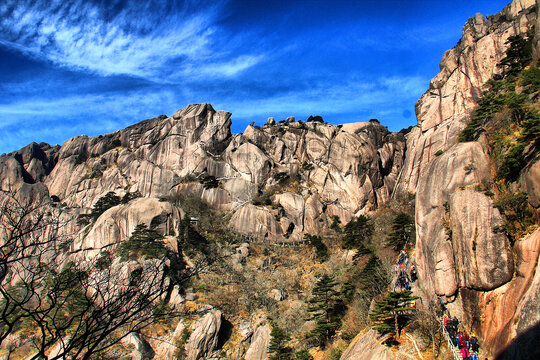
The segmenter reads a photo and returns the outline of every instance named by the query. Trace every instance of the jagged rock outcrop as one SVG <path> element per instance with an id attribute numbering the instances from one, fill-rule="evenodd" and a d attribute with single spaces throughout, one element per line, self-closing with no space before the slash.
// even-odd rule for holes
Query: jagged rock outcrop
<path id="1" fill-rule="evenodd" d="M 42 181 L 52 170 L 56 164 L 58 157 L 59 146 L 51 146 L 45 143 L 38 144 L 34 142 L 17 151 L 7 154 L 0 155 L 0 173 L 2 173 L 2 181 L 0 184 L 2 189 L 6 190 L 11 187 L 15 190 L 21 182 L 32 184 Z"/>
<path id="2" fill-rule="evenodd" d="M 188 105 L 170 117 L 162 116 L 144 121 L 113 133 L 97 137 L 79 136 L 68 140 L 60 148 L 34 144 L 0 158 L 0 184 L 4 189 L 11 185 L 43 183 L 51 196 L 72 208 L 89 208 L 108 191 L 115 191 L 120 197 L 127 192 L 140 192 L 144 197 L 159 198 L 181 193 L 193 193 L 216 208 L 234 213 L 230 225 L 234 229 L 247 235 L 271 238 L 277 240 L 300 240 L 305 232 L 318 232 L 334 214 L 346 223 L 354 216 L 372 209 L 390 197 L 403 163 L 405 144 L 403 135 L 391 133 L 376 121 L 336 126 L 319 121 L 303 122 L 290 118 L 277 124 L 270 122 L 262 128 L 251 125 L 241 134 L 232 135 L 230 130 L 231 114 L 224 111 L 215 111 L 210 104 Z M 250 204 L 261 194 L 267 194 L 275 209 L 266 203 L 255 206 Z"/>
<path id="3" fill-rule="evenodd" d="M 363 334 L 359 334 L 351 343 L 341 356 L 340 360 L 370 359 L 373 360 L 387 360 L 394 359 L 394 356 L 388 347 L 384 346 L 379 339 L 378 333 L 374 330 L 370 330 Z"/>
<path id="4" fill-rule="evenodd" d="M 140 336 L 140 334 L 135 333 L 131 333 L 124 339 L 123 343 L 133 346 L 133 350 L 131 354 L 131 359 L 136 360 L 148 360 L 153 359 L 155 354 L 152 348 L 148 342 L 144 338 Z"/>
<path id="5" fill-rule="evenodd" d="M 293 240 L 300 239 L 304 232 L 314 233 L 320 230 L 320 226 L 327 224 L 328 218 L 335 215 L 347 223 L 355 215 L 374 208 L 389 198 L 400 170 L 403 157 L 404 145 L 400 135 L 390 133 L 378 123 L 372 122 L 349 124 L 338 126 L 316 122 L 289 121 L 276 125 L 266 125 L 261 128 L 250 125 L 243 134 L 233 139 L 224 155 L 242 178 L 260 186 L 265 191 L 274 190 L 275 194 L 270 200 L 281 209 L 273 213 L 266 208 L 240 204 L 240 208 L 236 210 L 231 221 L 231 227 L 246 234 Z"/>
<path id="6" fill-rule="evenodd" d="M 530 338 L 538 335 L 538 316 L 527 310 L 538 296 L 537 271 L 539 250 L 536 241 L 538 230 L 525 239 L 519 240 L 512 247 L 507 236 L 494 230 L 503 224 L 503 219 L 491 196 L 481 190 L 491 187 L 490 161 L 483 138 L 476 142 L 456 143 L 457 137 L 468 121 L 486 82 L 501 70 L 496 65 L 505 56 L 506 42 L 509 36 L 517 34 L 526 35 L 537 22 L 537 7 L 534 0 L 514 1 L 499 14 L 485 18 L 479 14 L 469 20 L 463 30 L 463 37 L 456 47 L 446 52 L 441 62 L 441 71 L 432 81 L 429 89 L 416 104 L 418 124 L 407 136 L 407 153 L 398 188 L 402 191 L 416 192 L 416 225 L 417 235 L 416 256 L 420 285 L 427 296 L 440 297 L 451 311 L 478 333 L 486 356 L 500 354 L 501 358 L 515 358 L 520 351 L 535 351 Z M 531 205 L 538 209 L 538 163 L 532 161 L 512 190 L 527 191 Z M 529 314 L 522 317 L 521 310 Z"/>
<path id="7" fill-rule="evenodd" d="M 269 326 L 265 324 L 258 327 L 252 336 L 251 343 L 245 355 L 244 360 L 264 360 L 268 359 L 268 347 L 270 343 L 271 338 L 270 334 L 271 330 Z"/>
<path id="8" fill-rule="evenodd" d="M 463 36 L 456 47 L 445 52 L 440 64 L 440 72 L 431 82 L 429 88 L 416 104 L 416 113 L 419 124 L 407 135 L 407 154 L 400 183 L 400 189 L 415 193 L 418 188 L 419 177 L 424 168 L 435 158 L 438 151 L 444 151 L 455 143 L 459 134 L 469 121 L 470 115 L 482 93 L 484 84 L 496 74 L 501 72 L 496 66 L 504 56 L 508 37 L 518 34 L 525 35 L 536 25 L 535 0 L 514 1 L 498 14 L 484 18 L 480 13 L 468 20 L 463 29 Z"/>
<path id="9" fill-rule="evenodd" d="M 219 333 L 222 321 L 222 313 L 218 310 L 211 310 L 194 324 L 192 328 L 192 332 L 186 346 L 187 359 L 190 360 L 206 359 L 210 355 L 216 350 L 219 342 Z"/>

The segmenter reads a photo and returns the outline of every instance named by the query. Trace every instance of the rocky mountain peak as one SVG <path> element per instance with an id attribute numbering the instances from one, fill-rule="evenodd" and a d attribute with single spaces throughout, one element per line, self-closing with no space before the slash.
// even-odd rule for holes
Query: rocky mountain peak
<path id="1" fill-rule="evenodd" d="M 406 161 L 401 179 L 400 189 L 415 193 L 417 188 L 419 175 L 423 168 L 436 157 L 437 152 L 444 151 L 454 144 L 458 136 L 470 119 L 471 114 L 483 92 L 485 83 L 501 70 L 496 67 L 503 57 L 507 46 L 506 42 L 510 36 L 520 34 L 524 36 L 530 33 L 537 23 L 535 0 L 514 1 L 497 14 L 486 18 L 479 14 L 469 19 L 463 29 L 463 36 L 455 47 L 445 52 L 440 63 L 440 71 L 431 81 L 428 89 L 417 102 L 415 107 L 418 124 L 408 135 Z"/>

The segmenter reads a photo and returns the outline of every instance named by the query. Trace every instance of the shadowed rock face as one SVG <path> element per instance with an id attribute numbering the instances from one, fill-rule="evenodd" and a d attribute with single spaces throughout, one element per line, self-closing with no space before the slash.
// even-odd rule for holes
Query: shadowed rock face
<path id="1" fill-rule="evenodd" d="M 80 136 L 68 140 L 60 147 L 32 144 L 12 154 L 4 155 L 0 158 L 0 183 L 4 189 L 10 184 L 17 184 L 42 182 L 50 193 L 72 208 L 89 208 L 101 197 L 111 190 L 118 195 L 138 191 L 144 196 L 158 198 L 179 192 L 196 194 L 216 208 L 232 212 L 231 227 L 242 233 L 284 241 L 300 240 L 305 232 L 315 232 L 327 225 L 329 216 L 337 215 L 345 223 L 355 215 L 372 209 L 390 197 L 403 162 L 405 143 L 402 135 L 392 133 L 375 121 L 338 126 L 316 122 L 305 122 L 289 120 L 261 128 L 249 125 L 243 134 L 232 135 L 230 129 L 230 112 L 215 111 L 210 104 L 188 105 L 170 117 L 162 116 L 144 121 L 113 133 L 96 137 Z M 279 207 L 279 217 L 271 206 L 251 205 L 252 200 L 261 193 L 270 192 L 269 198 L 274 208 Z M 215 181 L 211 187 L 206 184 L 204 179 Z M 109 243 L 115 239 L 97 241 Z"/>
<path id="2" fill-rule="evenodd" d="M 32 143 L 19 150 L 8 154 L 4 154 L 0 156 L 1 189 L 7 189 L 10 187 L 18 188 L 21 182 L 32 184 L 42 181 L 52 170 L 56 164 L 58 157 L 59 146 L 52 147 L 45 143 L 38 144 Z"/>

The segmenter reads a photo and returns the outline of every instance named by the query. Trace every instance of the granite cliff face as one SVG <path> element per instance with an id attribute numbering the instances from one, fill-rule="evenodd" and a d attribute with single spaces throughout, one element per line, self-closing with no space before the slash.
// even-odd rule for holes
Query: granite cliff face
<path id="1" fill-rule="evenodd" d="M 184 212 L 163 199 L 180 194 L 192 194 L 228 214 L 228 226 L 241 234 L 281 242 L 300 241 L 306 233 L 319 234 L 337 217 L 342 223 L 375 209 L 398 191 L 416 193 L 416 259 L 421 290 L 425 301 L 439 298 L 466 324 L 475 329 L 487 354 L 511 358 L 523 356 L 538 336 L 540 285 L 540 229 L 512 244 L 507 236 L 494 230 L 505 221 L 491 196 L 476 189 L 493 181 L 485 137 L 473 142 L 456 143 L 458 136 L 468 122 L 487 81 L 500 71 L 496 64 L 503 58 L 509 36 L 530 33 L 536 24 L 534 48 L 539 49 L 538 0 L 515 0 L 499 14 L 485 18 L 479 14 L 467 21 L 459 45 L 443 54 L 440 71 L 416 105 L 418 124 L 407 136 L 390 132 L 376 121 L 341 125 L 326 124 L 319 119 L 303 122 L 291 118 L 277 123 L 271 118 L 262 128 L 250 124 L 242 134 L 231 134 L 231 113 L 214 110 L 210 104 L 189 105 L 173 115 L 149 119 L 113 133 L 95 137 L 81 136 L 70 139 L 60 146 L 33 143 L 15 152 L 0 156 L 0 189 L 13 190 L 30 199 L 41 197 L 73 218 L 91 212 L 94 204 L 111 190 L 119 196 L 139 192 L 141 197 L 113 206 L 88 224 L 69 223 L 64 232 L 76 235 L 71 248 L 74 257 L 92 257 L 128 238 L 138 224 L 144 223 L 166 236 L 166 245 L 177 252 L 175 237 Z M 187 343 L 188 359 L 211 357 L 216 350 L 222 318 L 217 310 L 200 319 Z M 527 192 L 531 206 L 540 212 L 540 162 L 531 161 L 512 190 Z M 366 354 L 383 359 L 391 356 L 371 333 L 358 337 L 344 354 L 342 359 L 353 359 Z M 270 338 L 270 327 L 261 324 L 253 332 L 246 359 L 264 359 Z M 173 358 L 173 347 L 164 347 L 157 352 L 164 358 Z M 179 338 L 185 326 L 180 323 L 173 337 Z M 184 301 L 176 290 L 178 303 Z"/>
<path id="2" fill-rule="evenodd" d="M 463 35 L 457 46 L 445 52 L 440 64 L 440 72 L 430 83 L 429 88 L 415 105 L 418 124 L 407 136 L 407 154 L 399 188 L 415 193 L 419 187 L 419 177 L 425 166 L 435 158 L 438 151 L 445 151 L 455 143 L 459 134 L 467 124 L 487 81 L 502 71 L 496 66 L 504 56 L 507 47 L 505 43 L 510 36 L 518 34 L 527 35 L 536 24 L 535 0 L 519 0 L 511 3 L 498 14 L 484 18 L 480 13 L 468 20 L 463 29 Z"/>
<path id="3" fill-rule="evenodd" d="M 325 227 L 334 215 L 346 223 L 355 215 L 375 208 L 390 197 L 403 162 L 405 143 L 402 135 L 391 133 L 376 121 L 339 126 L 316 122 L 304 122 L 291 119 L 275 124 L 270 123 L 261 128 L 250 125 L 242 134 L 232 135 L 230 131 L 230 113 L 214 110 L 210 104 L 188 105 L 169 118 L 164 116 L 147 120 L 111 134 L 97 137 L 80 136 L 70 139 L 60 147 L 32 144 L 16 152 L 0 157 L 0 166 L 7 169 L 1 175 L 1 186 L 18 188 L 23 184 L 41 184 L 43 190 L 77 212 L 86 211 L 107 192 L 112 191 L 121 196 L 128 192 L 140 192 L 143 197 L 158 198 L 173 195 L 178 192 L 195 194 L 213 206 L 231 214 L 230 227 L 246 235 L 265 237 L 279 241 L 300 240 L 305 232 L 314 233 Z M 99 220 L 80 243 L 87 247 L 118 241 L 137 225 L 132 221 L 123 222 L 124 229 L 102 232 L 103 223 L 112 220 L 120 210 L 106 214 L 108 220 Z M 253 201 L 262 194 L 267 195 L 264 203 Z M 153 209 L 161 211 L 156 199 Z"/>
<path id="4" fill-rule="evenodd" d="M 458 136 L 468 122 L 487 81 L 500 72 L 496 65 L 505 55 L 508 36 L 534 34 L 533 30 L 537 22 L 537 5 L 534 0 L 512 1 L 500 14 L 485 18 L 479 13 L 465 24 L 462 38 L 456 47 L 446 52 L 441 62 L 441 71 L 431 82 L 430 87 L 416 104 L 418 124 L 407 136 L 407 149 L 404 167 L 398 188 L 416 193 L 417 259 L 421 286 L 428 301 L 436 295 L 446 303 L 451 312 L 461 318 L 479 334 L 489 355 L 502 354 L 500 358 L 520 358 L 518 353 L 509 353 L 517 348 L 511 345 L 512 340 L 522 336 L 521 347 L 525 349 L 530 338 L 538 335 L 538 312 L 522 315 L 522 310 L 530 308 L 540 292 L 536 279 L 540 271 L 538 257 L 540 250 L 537 241 L 539 230 L 519 241 L 512 247 L 507 236 L 494 230 L 503 223 L 503 218 L 494 204 L 494 198 L 477 189 L 493 181 L 486 139 L 482 137 L 477 141 L 457 144 Z M 531 205 L 537 209 L 538 163 L 532 160 L 511 190 L 527 192 Z M 538 35 L 534 39 L 534 47 L 538 48 Z"/>

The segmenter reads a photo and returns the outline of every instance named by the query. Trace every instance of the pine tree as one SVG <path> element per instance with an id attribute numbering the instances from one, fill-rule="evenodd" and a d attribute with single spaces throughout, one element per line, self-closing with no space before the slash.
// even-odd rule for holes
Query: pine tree
<path id="1" fill-rule="evenodd" d="M 309 301 L 308 310 L 311 314 L 311 319 L 316 321 L 316 327 L 307 336 L 314 339 L 323 347 L 331 338 L 340 325 L 340 319 L 345 309 L 343 301 L 339 292 L 335 290 L 337 284 L 331 276 L 325 274 L 319 279 L 312 292 L 312 297 Z"/>
<path id="2" fill-rule="evenodd" d="M 121 203 L 121 198 L 111 191 L 99 199 L 94 205 L 90 214 L 80 214 L 77 219 L 77 224 L 81 226 L 87 225 L 91 222 L 96 220 L 99 216 L 107 210 Z"/>
<path id="3" fill-rule="evenodd" d="M 272 324 L 271 339 L 268 349 L 269 355 L 270 355 L 269 360 L 292 360 L 293 353 L 291 348 L 286 345 L 290 338 L 283 329 L 282 329 L 275 324 Z"/>
<path id="4" fill-rule="evenodd" d="M 412 291 L 409 290 L 401 292 L 391 292 L 381 301 L 377 302 L 374 310 L 369 314 L 374 323 L 372 328 L 383 334 L 389 333 L 391 337 L 399 341 L 400 332 L 401 328 L 405 325 L 404 322 L 408 321 L 407 316 L 413 311 L 414 301 L 419 297 L 412 296 Z"/>
<path id="5" fill-rule="evenodd" d="M 126 241 L 120 244 L 118 248 L 118 254 L 121 258 L 121 261 L 135 260 L 142 256 L 145 256 L 149 258 L 163 258 L 166 254 L 166 249 L 163 242 L 164 237 L 155 230 L 154 229 L 150 229 L 144 224 L 137 225 L 130 238 Z"/>
<path id="6" fill-rule="evenodd" d="M 317 235 L 305 234 L 304 239 L 309 243 L 315 247 L 317 259 L 322 262 L 323 261 L 327 260 L 328 256 L 328 249 L 327 247 L 322 240 L 322 237 Z"/>
<path id="7" fill-rule="evenodd" d="M 372 253 L 367 263 L 357 276 L 358 282 L 358 288 L 361 295 L 372 298 L 378 295 L 386 289 L 389 284 L 389 275 L 378 256 L 376 254 Z"/>
<path id="8" fill-rule="evenodd" d="M 370 242 L 374 231 L 374 225 L 367 216 L 361 215 L 356 219 L 352 219 L 343 229 L 342 245 L 344 249 L 356 249 L 365 247 L 365 244 Z"/>
<path id="9" fill-rule="evenodd" d="M 95 220 L 104 212 L 110 208 L 117 205 L 121 203 L 121 198 L 111 191 L 104 196 L 99 199 L 93 207 L 91 215 Z"/>
<path id="10" fill-rule="evenodd" d="M 397 251 L 403 248 L 406 243 L 412 236 L 414 228 L 414 218 L 406 213 L 400 213 L 394 219 L 392 227 L 392 231 L 389 236 L 387 240 L 387 246 L 391 246 Z"/>
<path id="11" fill-rule="evenodd" d="M 506 42 L 509 46 L 506 51 L 506 55 L 497 66 L 504 68 L 504 76 L 515 76 L 527 66 L 532 60 L 532 42 L 529 40 L 524 38 L 520 35 L 513 35 L 515 36 L 510 36 Z"/>

